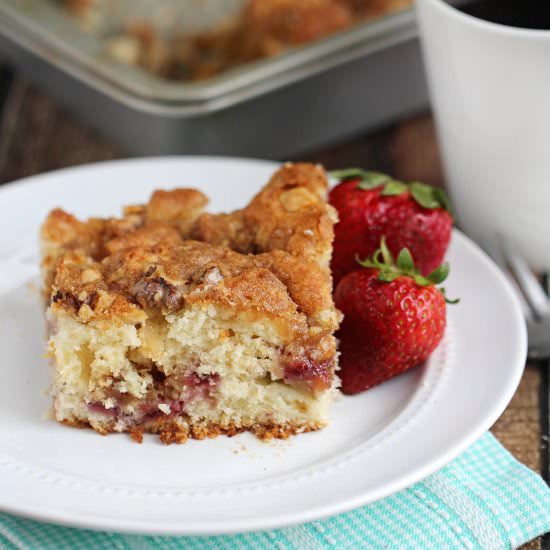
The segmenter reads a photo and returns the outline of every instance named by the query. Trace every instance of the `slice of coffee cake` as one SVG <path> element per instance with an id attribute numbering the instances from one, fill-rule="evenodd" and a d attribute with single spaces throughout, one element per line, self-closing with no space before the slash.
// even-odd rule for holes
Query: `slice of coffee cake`
<path id="1" fill-rule="evenodd" d="M 163 442 L 182 442 L 188 439 L 249 430 L 261 437 L 282 437 L 323 427 L 327 423 L 329 406 L 336 393 L 336 348 L 334 336 L 340 317 L 332 302 L 329 264 L 334 214 L 325 199 L 327 182 L 322 168 L 303 164 L 283 166 L 249 206 L 232 214 L 212 215 L 201 213 L 208 199 L 196 190 L 156 191 L 147 205 L 128 207 L 121 219 L 93 219 L 83 223 L 61 210 L 52 211 L 42 229 L 44 279 L 50 335 L 49 350 L 54 366 L 52 387 L 55 419 L 68 425 L 90 426 L 100 433 L 128 431 L 138 440 L 144 432 L 159 433 Z"/>

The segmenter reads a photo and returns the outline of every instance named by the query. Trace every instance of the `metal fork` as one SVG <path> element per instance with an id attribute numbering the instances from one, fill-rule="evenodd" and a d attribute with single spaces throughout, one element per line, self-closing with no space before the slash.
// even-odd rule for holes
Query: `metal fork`
<path id="1" fill-rule="evenodd" d="M 491 256 L 502 269 L 516 290 L 524 311 L 528 334 L 528 358 L 537 361 L 541 368 L 540 405 L 540 418 L 541 438 L 540 442 L 541 464 L 541 473 L 546 482 L 550 486 L 550 446 L 548 438 L 550 426 L 550 393 L 549 389 L 550 373 L 550 298 L 550 273 L 544 273 L 539 281 L 523 257 L 512 244 L 501 236 L 497 236 L 495 245 L 490 250 Z M 541 549 L 550 549 L 550 534 L 546 534 L 541 541 Z"/>
<path id="2" fill-rule="evenodd" d="M 545 273 L 541 280 L 537 278 L 523 257 L 511 243 L 502 237 L 498 238 L 498 250 L 492 249 L 493 257 L 503 270 L 516 290 L 523 307 L 527 325 L 528 335 L 528 358 L 535 360 L 550 359 L 550 318 L 549 277 Z"/>

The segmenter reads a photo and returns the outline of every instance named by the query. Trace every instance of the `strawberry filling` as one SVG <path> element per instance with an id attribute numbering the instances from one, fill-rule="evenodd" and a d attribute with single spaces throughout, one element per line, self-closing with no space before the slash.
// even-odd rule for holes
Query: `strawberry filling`
<path id="1" fill-rule="evenodd" d="M 160 420 L 179 416 L 185 412 L 185 405 L 195 400 L 206 400 L 212 405 L 215 401 L 215 393 L 220 381 L 220 376 L 216 374 L 201 374 L 194 371 L 188 371 L 182 376 L 183 388 L 179 399 L 168 398 L 158 386 L 154 395 L 135 406 L 136 412 L 125 412 L 125 405 L 131 402 L 127 395 L 117 394 L 115 407 L 107 408 L 101 401 L 93 401 L 87 404 L 90 411 L 118 420 L 123 420 L 135 425 L 143 424 Z"/>
<path id="2" fill-rule="evenodd" d="M 183 381 L 185 386 L 184 395 L 184 401 L 189 402 L 197 399 L 214 400 L 214 393 L 218 386 L 220 381 L 220 377 L 218 373 L 204 374 L 191 371 L 189 371 L 183 376 Z"/>
<path id="3" fill-rule="evenodd" d="M 88 405 L 89 410 L 112 418 L 116 420 L 126 420 L 130 421 L 134 424 L 142 424 L 165 418 L 172 418 L 181 414 L 184 407 L 183 401 L 179 400 L 168 403 L 165 401 L 160 400 L 158 401 L 148 401 L 140 405 L 137 413 L 125 413 L 120 406 L 115 406 L 111 408 L 107 408 L 100 402 L 90 402 Z M 162 410 L 159 408 L 159 404 L 168 407 L 168 412 L 166 409 Z"/>
<path id="4" fill-rule="evenodd" d="M 331 361 L 318 363 L 305 356 L 297 358 L 291 358 L 283 362 L 284 381 L 292 385 L 305 385 L 307 389 L 314 391 L 321 391 L 330 388 L 331 384 L 333 370 Z"/>
<path id="5" fill-rule="evenodd" d="M 89 410 L 96 413 L 101 414 L 115 418 L 119 417 L 121 412 L 120 407 L 117 406 L 110 408 L 105 407 L 101 402 L 89 402 L 88 405 Z"/>

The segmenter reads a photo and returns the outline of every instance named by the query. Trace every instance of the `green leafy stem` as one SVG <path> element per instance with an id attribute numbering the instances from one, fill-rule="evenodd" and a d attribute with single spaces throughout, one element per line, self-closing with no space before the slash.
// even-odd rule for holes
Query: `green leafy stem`
<path id="1" fill-rule="evenodd" d="M 449 264 L 446 261 L 425 277 L 420 274 L 414 263 L 412 255 L 408 248 L 402 248 L 395 261 L 393 256 L 387 245 L 385 237 L 382 237 L 380 247 L 374 254 L 372 259 L 361 260 L 356 258 L 357 262 L 362 266 L 368 268 L 373 268 L 379 270 L 378 280 L 385 282 L 391 282 L 401 276 L 406 276 L 412 278 L 417 285 L 424 287 L 438 285 L 445 281 L 449 274 L 450 270 Z M 451 300 L 446 297 L 444 288 L 439 288 L 445 298 L 445 301 L 450 304 L 455 304 L 459 302 L 459 299 Z"/>
<path id="2" fill-rule="evenodd" d="M 359 168 L 348 168 L 330 172 L 331 177 L 342 181 L 356 179 L 360 180 L 357 186 L 358 189 L 367 190 L 383 187 L 380 194 L 383 196 L 396 196 L 408 191 L 416 202 L 423 207 L 429 209 L 442 208 L 452 214 L 450 202 L 446 194 L 442 189 L 430 186 L 421 182 L 415 181 L 408 183 L 397 180 L 386 174 L 373 171 L 366 171 Z"/>

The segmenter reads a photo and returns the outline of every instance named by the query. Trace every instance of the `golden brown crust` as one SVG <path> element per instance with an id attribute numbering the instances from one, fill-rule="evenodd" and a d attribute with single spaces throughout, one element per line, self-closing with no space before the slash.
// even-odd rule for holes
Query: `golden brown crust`
<path id="1" fill-rule="evenodd" d="M 162 222 L 175 226 L 182 235 L 187 235 L 191 229 L 196 219 L 208 203 L 208 198 L 201 192 L 195 189 L 177 189 L 170 191 L 158 190 L 153 193 L 149 201 L 145 207 L 145 223 L 148 225 L 158 222 Z"/>
<path id="2" fill-rule="evenodd" d="M 302 163 L 287 163 L 277 170 L 268 183 L 252 200 L 247 207 L 229 214 L 201 214 L 208 200 L 205 195 L 195 189 L 177 189 L 170 191 L 156 191 L 146 205 L 126 207 L 122 219 L 91 219 L 86 222 L 80 222 L 73 216 L 59 209 L 52 211 L 42 226 L 42 239 L 45 244 L 59 252 L 79 248 L 97 260 L 124 247 L 151 244 L 175 235 L 170 227 L 175 228 L 183 239 L 189 238 L 227 247 L 238 252 L 255 254 L 275 250 L 284 250 L 296 256 L 309 258 L 320 263 L 328 268 L 327 259 L 330 254 L 336 217 L 335 211 L 326 201 L 328 181 L 322 166 Z M 145 232 L 139 233 L 139 228 L 147 228 Z"/>
<path id="3" fill-rule="evenodd" d="M 79 250 L 66 252 L 58 262 L 54 280 L 52 284 L 50 299 L 52 309 L 56 311 L 62 309 L 75 316 L 82 322 L 86 323 L 93 319 L 97 321 L 106 320 L 113 323 L 138 322 L 144 318 L 144 312 L 129 300 L 124 294 L 108 287 L 107 283 L 104 279 L 101 265 Z"/>
<path id="4" fill-rule="evenodd" d="M 145 206 L 126 207 L 123 218 L 82 222 L 60 210 L 52 211 L 42 229 L 45 278 L 54 311 L 62 309 L 85 323 L 105 321 L 138 322 L 148 312 L 174 313 L 188 305 L 214 305 L 232 310 L 236 314 L 267 315 L 277 320 L 282 333 L 299 348 L 310 350 L 310 356 L 321 363 L 335 358 L 335 344 L 332 335 L 340 320 L 331 297 L 331 276 L 328 268 L 335 217 L 333 210 L 326 202 L 327 182 L 324 170 L 320 166 L 287 163 L 279 169 L 245 209 L 229 214 L 198 216 L 207 200 L 201 192 L 188 189 L 155 192 Z M 202 242 L 187 240 L 189 233 Z"/>
<path id="5" fill-rule="evenodd" d="M 58 208 L 51 211 L 41 228 L 41 238 L 46 253 L 53 249 L 59 254 L 68 250 L 79 249 L 97 260 L 122 248 L 147 244 L 151 245 L 162 240 L 171 239 L 178 234 L 183 236 L 187 235 L 208 201 L 207 197 L 196 189 L 176 189 L 171 191 L 155 191 L 146 205 L 128 206 L 123 209 L 123 217 L 102 219 L 92 218 L 85 222 L 80 221 L 70 214 Z M 146 231 L 140 232 L 143 227 Z"/>
<path id="6" fill-rule="evenodd" d="M 311 318 L 315 318 L 319 314 L 323 312 L 329 312 L 333 310 L 333 304 L 331 288 L 327 283 L 326 272 L 314 261 L 297 257 L 280 250 L 270 252 L 259 255 L 255 258 L 263 266 L 271 270 L 274 274 L 287 288 L 289 294 L 298 306 L 299 310 Z M 331 321 L 327 327 L 332 330 L 335 326 Z"/>
<path id="7" fill-rule="evenodd" d="M 98 261 L 119 250 L 135 246 L 151 246 L 161 241 L 179 242 L 179 235 L 188 233 L 208 200 L 204 194 L 194 189 L 177 189 L 172 191 L 155 191 L 147 205 L 128 206 L 124 208 L 122 217 L 102 219 L 92 218 L 85 222 L 80 221 L 70 214 L 58 208 L 51 211 L 41 228 L 43 278 L 46 290 L 51 286 L 58 260 L 66 252 L 77 250 Z"/>
<path id="8" fill-rule="evenodd" d="M 312 261 L 302 260 L 282 251 L 276 251 L 255 256 L 236 253 L 224 247 L 218 247 L 195 241 L 178 241 L 164 241 L 152 246 L 139 246 L 122 249 L 97 262 L 78 251 L 69 251 L 59 261 L 52 289 L 52 308 L 61 308 L 85 323 L 105 319 L 138 320 L 142 310 L 148 311 L 157 310 L 165 314 L 193 305 L 215 305 L 252 318 L 268 315 L 276 320 L 289 341 L 310 348 L 316 354 L 323 350 L 320 361 L 334 355 L 334 345 L 325 348 L 320 342 L 337 328 L 339 317 L 333 305 L 325 271 Z"/>
<path id="9" fill-rule="evenodd" d="M 337 219 L 335 211 L 326 201 L 327 188 L 328 184 L 325 172 L 321 166 L 302 163 L 287 163 L 277 170 L 265 187 L 255 196 L 247 207 L 231 214 L 204 214 L 199 217 L 191 234 L 192 238 L 214 244 L 226 246 L 242 253 L 258 253 L 276 250 L 284 250 L 295 256 L 312 259 L 327 267 L 333 239 L 333 226 Z"/>
<path id="10" fill-rule="evenodd" d="M 154 222 L 154 223 L 114 237 L 108 240 L 104 244 L 104 251 L 105 255 L 113 254 L 122 250 L 140 246 L 153 246 L 158 243 L 163 242 L 178 244 L 181 240 L 178 230 L 171 225 L 160 222 Z"/>
<path id="11" fill-rule="evenodd" d="M 255 436 L 264 441 L 269 441 L 275 439 L 287 439 L 291 436 L 321 429 L 326 425 L 322 423 L 313 423 L 309 425 L 287 424 L 259 423 L 243 427 L 239 427 L 232 423 L 222 425 L 210 422 L 200 422 L 195 424 L 185 425 L 170 421 L 153 423 L 145 428 L 138 427 L 127 430 L 133 440 L 138 443 L 142 443 L 144 433 L 158 434 L 161 442 L 165 444 L 182 444 L 191 439 L 202 440 L 208 438 L 214 438 L 220 435 L 232 437 L 246 431 L 252 432 Z M 117 432 L 107 424 L 101 426 L 96 424 L 92 427 L 89 422 L 77 420 L 64 420 L 63 425 L 79 428 L 90 428 L 103 435 Z"/>

